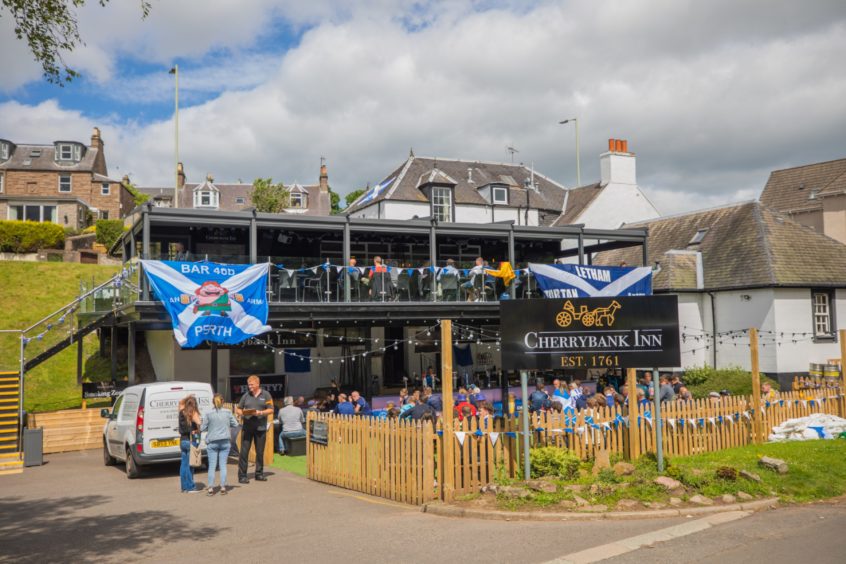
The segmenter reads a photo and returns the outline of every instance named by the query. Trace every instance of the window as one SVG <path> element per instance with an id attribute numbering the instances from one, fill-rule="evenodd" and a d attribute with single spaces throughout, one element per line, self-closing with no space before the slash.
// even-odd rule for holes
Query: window
<path id="1" fill-rule="evenodd" d="M 219 196 L 218 192 L 209 190 L 200 191 L 194 192 L 194 207 L 197 208 L 201 207 L 212 208 L 217 208 L 219 204 Z"/>
<path id="2" fill-rule="evenodd" d="M 691 239 L 688 245 L 697 245 L 701 243 L 709 230 L 709 228 L 702 228 L 704 229 L 699 229 L 696 233 Z"/>
<path id="3" fill-rule="evenodd" d="M 306 198 L 305 194 L 298 192 L 294 192 L 290 194 L 290 208 L 302 209 L 306 208 Z"/>
<path id="4" fill-rule="evenodd" d="M 57 209 L 55 205 L 23 204 L 9 206 L 8 217 L 11 220 L 22 220 L 40 222 L 57 222 Z"/>
<path id="5" fill-rule="evenodd" d="M 59 175 L 59 192 L 68 193 L 72 191 L 72 184 L 71 175 Z"/>
<path id="6" fill-rule="evenodd" d="M 826 290 L 813 290 L 812 295 L 813 327 L 815 339 L 832 339 L 835 333 L 833 309 L 833 292 Z"/>
<path id="7" fill-rule="evenodd" d="M 494 204 L 508 204 L 508 191 L 507 187 L 503 186 L 492 186 L 492 200 Z"/>
<path id="8" fill-rule="evenodd" d="M 450 188 L 444 187 L 433 186 L 431 199 L 432 205 L 432 217 L 439 222 L 452 222 L 452 193 Z"/>
<path id="9" fill-rule="evenodd" d="M 107 196 L 110 195 L 110 184 L 108 183 L 102 183 L 101 186 L 101 195 Z"/>
<path id="10" fill-rule="evenodd" d="M 9 157 L 9 144 L 7 143 L 0 143 L 0 160 L 7 160 Z"/>
<path id="11" fill-rule="evenodd" d="M 1 195 L 4 191 L 4 173 L 0 172 L 0 193 Z"/>
<path id="12" fill-rule="evenodd" d="M 77 161 L 81 160 L 81 148 L 79 145 L 70 143 L 58 143 L 56 151 L 56 161 Z M 39 154 L 34 156 L 40 156 L 40 149 Z"/>
<path id="13" fill-rule="evenodd" d="M 245 203 L 245 198 L 243 197 L 236 197 L 235 202 L 239 205 L 244 205 Z"/>
<path id="14" fill-rule="evenodd" d="M 107 220 L 109 219 L 109 211 L 107 210 L 100 210 L 100 219 Z"/>

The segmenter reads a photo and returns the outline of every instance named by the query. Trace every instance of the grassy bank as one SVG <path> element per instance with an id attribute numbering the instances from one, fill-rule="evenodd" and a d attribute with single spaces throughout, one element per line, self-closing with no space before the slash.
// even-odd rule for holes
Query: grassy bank
<path id="1" fill-rule="evenodd" d="M 102 282 L 118 271 L 118 267 L 64 263 L 27 262 L 0 261 L 0 286 L 3 292 L 4 307 L 0 329 L 20 329 L 28 326 L 68 303 L 79 295 L 80 281 L 90 285 L 92 280 Z M 26 375 L 25 406 L 28 411 L 42 411 L 78 407 L 81 402 L 81 391 L 76 382 L 76 347 L 70 347 L 34 369 Z M 84 341 L 83 357 L 85 378 L 91 380 L 107 378 L 109 374 L 109 360 L 97 357 L 98 348 L 96 335 L 89 335 Z M 18 370 L 19 340 L 16 334 L 0 336 L 0 370 Z"/>

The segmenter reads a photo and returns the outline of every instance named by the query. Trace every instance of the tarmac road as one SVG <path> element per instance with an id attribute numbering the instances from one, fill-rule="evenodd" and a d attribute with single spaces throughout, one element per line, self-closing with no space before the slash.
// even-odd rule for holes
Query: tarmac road
<path id="1" fill-rule="evenodd" d="M 505 562 L 547 562 L 566 554 L 682 523 L 679 518 L 613 522 L 526 523 L 445 518 L 422 513 L 419 509 L 320 484 L 276 470 L 266 482 L 238 486 L 235 466 L 229 465 L 229 482 L 236 485 L 227 497 L 179 493 L 178 465 L 159 466 L 138 480 L 126 480 L 122 466 L 103 467 L 101 453 L 96 450 L 49 456 L 46 466 L 25 469 L 24 474 L 0 477 L 0 562 L 168 561 L 261 562 L 293 559 L 298 562 Z M 826 546 L 836 546 L 841 554 L 843 534 L 846 518 L 844 505 L 827 506 L 824 534 L 817 535 L 812 528 L 795 528 L 808 517 L 800 510 L 787 509 L 752 516 L 668 543 L 685 543 L 667 554 L 668 562 L 699 561 L 724 545 L 728 563 L 739 543 L 760 543 L 761 549 L 784 545 L 782 555 L 769 553 L 768 563 L 796 561 L 797 550 L 789 551 L 790 541 L 770 536 L 754 536 L 768 523 L 784 523 L 783 531 L 796 532 L 795 543 L 806 547 L 812 542 L 821 556 L 812 562 L 825 562 Z M 662 544 L 654 549 L 643 549 L 625 556 L 652 561 L 664 553 Z M 705 552 L 690 543 L 716 534 Z M 206 475 L 197 475 L 200 484 Z M 717 534 L 725 526 L 726 534 Z"/>

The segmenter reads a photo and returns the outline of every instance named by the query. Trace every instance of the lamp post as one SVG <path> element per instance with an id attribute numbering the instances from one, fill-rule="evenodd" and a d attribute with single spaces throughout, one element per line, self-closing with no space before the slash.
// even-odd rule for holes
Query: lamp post
<path id="1" fill-rule="evenodd" d="M 572 122 L 575 124 L 576 159 L 577 186 L 581 186 L 580 173 L 580 150 L 579 127 L 579 123 L 578 118 L 569 118 L 558 122 L 562 125 Z"/>
<path id="2" fill-rule="evenodd" d="M 179 111 L 179 97 L 178 64 L 175 64 L 173 68 L 170 69 L 169 74 L 173 74 L 175 79 L 175 112 L 174 116 L 175 134 L 175 177 L 174 200 L 174 207 L 178 209 L 179 205 L 178 199 L 179 197 L 179 152 L 178 148 L 179 132 L 178 109 Z"/>

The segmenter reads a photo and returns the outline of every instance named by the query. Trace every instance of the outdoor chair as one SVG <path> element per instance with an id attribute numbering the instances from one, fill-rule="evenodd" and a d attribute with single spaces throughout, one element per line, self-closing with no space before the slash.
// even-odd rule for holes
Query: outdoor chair
<path id="1" fill-rule="evenodd" d="M 350 297 L 351 301 L 360 301 L 361 297 L 361 273 L 357 268 L 351 267 L 346 267 L 346 271 L 342 271 L 338 276 L 338 281 L 336 287 L 337 301 L 343 301 L 344 290 L 348 279 L 350 286 Z"/>
<path id="2" fill-rule="evenodd" d="M 459 289 L 459 280 L 458 275 L 450 273 L 448 274 L 442 274 L 440 281 L 443 301 L 455 301 L 458 299 Z"/>
<path id="3" fill-rule="evenodd" d="M 293 279 L 289 271 L 282 269 L 277 273 L 276 279 L 277 281 L 277 301 L 296 301 L 296 290 L 292 285 Z"/>
<path id="4" fill-rule="evenodd" d="M 397 297 L 402 301 L 411 301 L 411 277 L 406 270 L 403 269 L 398 275 L 396 289 L 397 287 Z M 402 299 L 404 295 L 405 299 Z"/>

